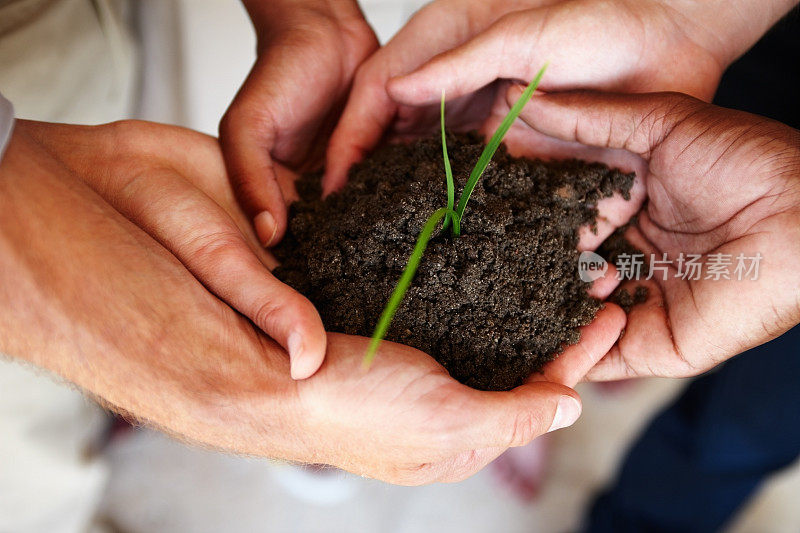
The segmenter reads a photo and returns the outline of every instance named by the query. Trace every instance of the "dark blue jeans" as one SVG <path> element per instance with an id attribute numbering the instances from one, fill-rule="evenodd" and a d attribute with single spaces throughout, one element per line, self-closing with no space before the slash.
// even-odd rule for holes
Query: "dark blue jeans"
<path id="1" fill-rule="evenodd" d="M 586 530 L 590 532 L 709 532 L 718 530 L 751 494 L 765 477 L 790 464 L 800 455 L 800 325 L 774 341 L 733 358 L 719 369 L 692 382 L 678 400 L 655 418 L 627 455 L 615 485 L 595 501 L 590 513 Z"/>

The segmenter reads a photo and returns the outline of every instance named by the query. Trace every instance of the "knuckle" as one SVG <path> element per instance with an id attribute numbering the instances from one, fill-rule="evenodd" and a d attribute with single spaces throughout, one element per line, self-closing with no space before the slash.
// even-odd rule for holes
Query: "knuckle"
<path id="1" fill-rule="evenodd" d="M 142 142 L 147 140 L 151 137 L 147 133 L 153 130 L 153 124 L 144 121 L 129 119 L 112 122 L 101 127 L 107 128 L 114 140 L 114 144 L 117 150 L 124 152 L 141 149 Z"/>
<path id="2" fill-rule="evenodd" d="M 442 481 L 449 482 L 460 482 L 472 476 L 481 468 L 482 464 L 480 458 L 475 450 L 469 450 L 458 455 L 451 461 L 446 475 L 442 477 Z"/>
<path id="3" fill-rule="evenodd" d="M 239 96 L 237 99 L 232 102 L 220 121 L 219 128 L 219 133 L 221 137 L 229 137 L 234 135 L 238 131 L 246 116 L 245 105 L 241 103 Z"/>
<path id="4" fill-rule="evenodd" d="M 199 261 L 209 266 L 217 266 L 225 262 L 241 249 L 244 243 L 241 236 L 238 231 L 232 228 L 221 228 L 213 232 L 205 232 L 193 238 L 187 243 L 187 247 L 192 255 Z"/>
<path id="5" fill-rule="evenodd" d="M 433 463 L 427 462 L 408 466 L 404 466 L 395 468 L 393 473 L 390 475 L 391 483 L 404 486 L 420 486 L 434 483 L 438 477 L 438 472 Z"/>
<path id="6" fill-rule="evenodd" d="M 282 307 L 280 303 L 274 299 L 270 299 L 259 303 L 251 319 L 260 327 L 266 329 L 271 329 L 271 325 L 274 324 L 280 314 L 282 314 Z"/>
<path id="7" fill-rule="evenodd" d="M 343 30 L 343 35 L 345 39 L 347 48 L 354 57 L 358 64 L 366 58 L 380 46 L 373 31 L 365 24 L 359 20 L 344 25 Z"/>
<path id="8" fill-rule="evenodd" d="M 509 433 L 509 437 L 508 446 L 520 446 L 529 443 L 541 433 L 540 422 L 537 416 L 530 412 L 520 412 L 514 418 Z"/>

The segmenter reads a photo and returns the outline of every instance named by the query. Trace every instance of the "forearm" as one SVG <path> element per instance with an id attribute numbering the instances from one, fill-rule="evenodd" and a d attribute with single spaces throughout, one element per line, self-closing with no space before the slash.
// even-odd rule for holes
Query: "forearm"
<path id="1" fill-rule="evenodd" d="M 166 269 L 154 273 L 152 263 L 134 253 L 143 243 L 132 227 L 125 231 L 125 221 L 104 203 L 96 200 L 90 190 L 15 136 L 0 167 L 0 265 L 0 289 L 2 293 L 0 350 L 46 368 L 115 404 L 133 407 L 133 399 L 147 394 L 145 390 L 131 394 L 140 385 L 136 383 L 115 383 L 111 378 L 118 375 L 141 376 L 144 354 L 153 348 L 161 334 L 155 327 L 159 322 L 168 323 L 168 317 L 160 317 L 147 307 L 150 291 L 145 280 L 167 275 Z M 130 273 L 136 273 L 136 283 L 130 283 L 132 276 L 124 274 L 122 266 Z M 154 370 L 166 377 L 169 369 L 165 367 Z M 127 358 L 115 357 L 121 353 L 130 354 Z"/>
<path id="2" fill-rule="evenodd" d="M 326 18 L 344 25 L 352 23 L 363 23 L 363 16 L 357 0 L 242 0 L 254 26 L 259 39 L 265 38 L 269 33 L 287 25 L 297 26 L 301 27 L 311 19 L 321 17 Z"/>
<path id="3" fill-rule="evenodd" d="M 708 50 L 717 58 L 723 68 L 727 67 L 761 38 L 770 28 L 793 8 L 798 5 L 798 0 L 657 0 L 669 9 L 679 14 L 689 37 Z"/>
<path id="4" fill-rule="evenodd" d="M 16 133 L 0 166 L 0 351 L 47 369 L 78 385 L 111 407 L 184 438 L 224 449 L 298 459 L 289 428 L 276 414 L 289 410 L 286 391 L 291 385 L 285 353 L 257 333 L 249 323 L 206 291 L 165 249 L 103 202 L 85 185 Z"/>

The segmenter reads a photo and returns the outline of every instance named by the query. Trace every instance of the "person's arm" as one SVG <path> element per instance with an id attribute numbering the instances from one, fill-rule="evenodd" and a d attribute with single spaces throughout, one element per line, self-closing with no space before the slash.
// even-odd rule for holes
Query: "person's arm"
<path id="1" fill-rule="evenodd" d="M 227 451 L 303 462 L 326 463 L 391 482 L 409 484 L 461 479 L 475 472 L 509 446 L 523 445 L 539 434 L 572 424 L 580 413 L 580 399 L 571 388 L 613 344 L 625 323 L 622 310 L 609 305 L 583 333 L 581 344 L 568 348 L 544 376 L 507 393 L 480 392 L 454 381 L 428 354 L 385 341 L 381 355 L 366 373 L 361 363 L 369 339 L 335 334 L 327 335 L 324 365 L 308 380 L 291 380 L 286 352 L 250 321 L 220 300 L 238 289 L 247 297 L 266 275 L 247 259 L 249 237 L 235 234 L 235 227 L 247 229 L 248 221 L 236 207 L 216 142 L 205 136 L 170 126 L 136 123 L 81 127 L 19 121 L 0 167 L 0 352 L 48 369 L 82 388 L 108 407 L 181 438 Z M 201 275 L 216 268 L 220 279 L 200 282 Z"/>
<path id="2" fill-rule="evenodd" d="M 286 228 L 286 206 L 276 179 L 274 161 L 298 170 L 309 170 L 321 161 L 329 133 L 338 117 L 356 69 L 378 46 L 376 37 L 364 19 L 356 0 L 243 0 L 255 28 L 258 42 L 256 63 L 221 121 L 219 132 L 229 173 L 240 203 L 252 221 L 262 244 L 269 247 L 281 240 Z"/>

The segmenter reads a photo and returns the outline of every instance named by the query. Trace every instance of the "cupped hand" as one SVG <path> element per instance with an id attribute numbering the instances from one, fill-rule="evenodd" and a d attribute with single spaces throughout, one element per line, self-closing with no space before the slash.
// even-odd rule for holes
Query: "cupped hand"
<path id="1" fill-rule="evenodd" d="M 433 131 L 438 125 L 438 101 L 444 88 L 448 99 L 448 128 L 479 128 L 494 99 L 504 100 L 506 86 L 499 81 L 507 79 L 530 81 L 546 60 L 551 62 L 540 88 L 546 91 L 573 88 L 599 88 L 633 92 L 677 90 L 710 99 L 726 62 L 732 60 L 729 49 L 722 49 L 715 33 L 707 29 L 707 11 L 718 21 L 728 18 L 725 9 L 707 9 L 701 13 L 688 12 L 698 7 L 690 4 L 677 6 L 658 1 L 602 0 L 519 0 L 511 2 L 495 0 L 438 0 L 422 8 L 396 36 L 358 69 L 350 97 L 328 147 L 324 189 L 327 193 L 344 185 L 349 166 L 359 160 L 387 134 L 396 136 L 417 135 Z M 748 31 L 757 31 L 763 24 L 750 17 Z M 728 31 L 739 26 L 730 22 Z"/>
<path id="2" fill-rule="evenodd" d="M 90 127 L 19 121 L 16 127 L 18 133 L 34 140 L 56 160 L 88 185 L 114 208 L 166 248 L 212 292 L 247 317 L 289 352 L 291 360 L 291 375 L 297 379 L 306 378 L 318 369 L 325 355 L 326 338 L 324 328 L 316 310 L 307 299 L 272 276 L 269 270 L 275 262 L 259 244 L 246 217 L 238 206 L 228 183 L 219 147 L 215 139 L 183 128 L 133 121 Z"/>
<path id="3" fill-rule="evenodd" d="M 0 350 L 52 370 L 126 416 L 188 440 L 232 452 L 306 462 L 322 462 L 391 482 L 411 484 L 462 479 L 510 446 L 521 445 L 543 432 L 570 425 L 580 413 L 580 401 L 571 387 L 611 348 L 626 320 L 620 309 L 608 305 L 583 332 L 581 343 L 571 347 L 542 374 L 511 392 L 479 392 L 456 382 L 429 356 L 410 348 L 386 342 L 369 372 L 360 366 L 369 339 L 330 334 L 327 340 L 328 356 L 316 375 L 301 381 L 291 380 L 284 351 L 248 320 L 210 293 L 179 260 L 204 255 L 190 246 L 176 250 L 165 229 L 181 234 L 176 222 L 193 232 L 198 222 L 223 229 L 226 215 L 207 203 L 227 205 L 232 199 L 209 138 L 171 127 L 135 123 L 89 128 L 19 122 L 0 169 L 0 295 Z M 100 162 L 85 150 L 99 150 L 106 158 L 106 166 L 88 171 Z M 120 131 L 114 142 L 100 142 L 111 130 Z M 156 189 L 148 205 L 140 198 Z M 189 192 L 189 184 L 195 184 L 205 192 Z M 184 181 L 185 170 L 198 177 Z M 172 211 L 162 220 L 158 212 Z M 168 206 L 159 197 L 172 198 Z"/>
<path id="4" fill-rule="evenodd" d="M 431 357 L 415 349 L 389 342 L 383 342 L 378 355 L 369 370 L 362 369 L 362 359 L 370 339 L 329 333 L 328 357 L 319 372 L 313 378 L 296 383 L 297 400 L 302 407 L 302 422 L 308 443 L 315 443 L 318 451 L 309 460 L 334 465 L 355 473 L 398 484 L 416 485 L 440 481 L 450 482 L 468 478 L 510 447 L 524 445 L 544 433 L 570 425 L 578 418 L 581 408 L 579 397 L 572 389 L 615 342 L 625 322 L 624 312 L 616 306 L 608 305 L 589 326 L 582 328 L 581 342 L 568 348 L 540 374 L 531 377 L 526 384 L 506 392 L 479 391 L 458 383 Z"/>
<path id="5" fill-rule="evenodd" d="M 377 40 L 364 19 L 355 0 L 254 0 L 245 2 L 255 27 L 258 39 L 258 57 L 250 73 L 220 124 L 220 138 L 231 180 L 240 203 L 252 221 L 262 244 L 269 247 L 280 240 L 286 229 L 286 206 L 277 182 L 273 161 L 278 161 L 295 170 L 304 170 L 318 164 L 329 133 L 338 116 L 357 67 L 377 46 Z"/>
<path id="6" fill-rule="evenodd" d="M 587 377 L 596 380 L 611 380 L 637 376 L 689 376 L 699 374 L 736 354 L 778 336 L 800 321 L 800 282 L 795 272 L 800 261 L 800 132 L 769 119 L 716 107 L 681 94 L 615 95 L 581 92 L 536 96 L 520 116 L 539 133 L 580 148 L 623 151 L 638 158 L 644 166 L 643 178 L 648 202 L 627 237 L 647 255 L 662 261 L 649 280 L 625 282 L 629 290 L 639 283 L 649 288 L 648 300 L 632 308 L 623 336 Z M 700 275 L 684 264 L 689 254 L 700 255 Z M 728 262 L 720 276 L 708 270 L 710 264 Z M 519 97 L 521 87 L 509 90 L 509 102 Z M 740 254 L 746 270 L 736 274 Z M 749 269 L 756 263 L 757 273 Z"/>

